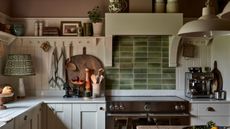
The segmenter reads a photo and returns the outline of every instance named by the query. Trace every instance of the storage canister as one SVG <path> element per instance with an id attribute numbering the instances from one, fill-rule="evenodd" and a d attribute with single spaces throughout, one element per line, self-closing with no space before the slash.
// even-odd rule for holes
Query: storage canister
<path id="1" fill-rule="evenodd" d="M 179 12 L 178 1 L 179 0 L 167 0 L 166 11 L 168 13 L 178 13 Z"/>
<path id="2" fill-rule="evenodd" d="M 157 13 L 164 13 L 165 11 L 165 4 L 164 0 L 155 0 L 154 12 Z"/>

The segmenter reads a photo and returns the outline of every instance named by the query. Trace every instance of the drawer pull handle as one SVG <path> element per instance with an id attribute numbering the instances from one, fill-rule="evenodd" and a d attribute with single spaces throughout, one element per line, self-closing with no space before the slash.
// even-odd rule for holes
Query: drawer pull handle
<path id="1" fill-rule="evenodd" d="M 98 108 L 103 111 L 106 110 L 102 107 Z"/>
<path id="2" fill-rule="evenodd" d="M 212 107 L 207 107 L 207 111 L 211 112 L 215 112 L 215 109 Z"/>
<path id="3" fill-rule="evenodd" d="M 24 120 L 27 120 L 28 117 L 26 116 L 28 115 L 24 116 Z"/>

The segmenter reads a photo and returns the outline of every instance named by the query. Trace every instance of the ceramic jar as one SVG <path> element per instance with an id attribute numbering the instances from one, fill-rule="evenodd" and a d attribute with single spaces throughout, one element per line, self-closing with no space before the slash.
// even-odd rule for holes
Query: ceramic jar
<path id="1" fill-rule="evenodd" d="M 155 0 L 154 8 L 154 12 L 157 13 L 164 13 L 165 11 L 165 4 L 164 0 Z"/>
<path id="2" fill-rule="evenodd" d="M 168 13 L 178 13 L 179 11 L 178 4 L 178 0 L 167 0 L 166 11 Z"/>
<path id="3" fill-rule="evenodd" d="M 14 24 L 11 26 L 11 30 L 12 34 L 16 35 L 17 36 L 23 36 L 25 31 L 24 26 L 23 24 Z"/>

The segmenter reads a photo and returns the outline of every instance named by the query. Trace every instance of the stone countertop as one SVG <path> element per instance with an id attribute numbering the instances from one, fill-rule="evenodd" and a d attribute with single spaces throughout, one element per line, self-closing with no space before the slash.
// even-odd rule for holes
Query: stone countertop
<path id="1" fill-rule="evenodd" d="M 204 105 L 204 103 L 208 104 L 215 103 L 230 103 L 230 98 L 228 98 L 225 100 L 220 100 L 205 98 L 199 98 L 193 99 L 183 96 L 179 96 L 179 97 L 188 101 L 193 104 L 197 104 L 201 103 L 199 104 L 203 103 Z"/>
<path id="2" fill-rule="evenodd" d="M 86 103 L 105 103 L 105 97 L 95 98 L 72 98 L 54 97 L 30 97 L 23 99 L 19 99 L 15 101 L 5 104 L 4 105 L 8 108 L 4 110 L 0 110 L 0 127 L 4 126 L 8 121 L 10 121 L 21 114 L 37 106 L 42 103 L 77 103 L 81 104 Z"/>

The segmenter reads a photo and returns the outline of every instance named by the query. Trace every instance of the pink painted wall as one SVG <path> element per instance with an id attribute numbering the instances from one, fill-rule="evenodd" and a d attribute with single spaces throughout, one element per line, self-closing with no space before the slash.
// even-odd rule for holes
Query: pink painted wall
<path id="1" fill-rule="evenodd" d="M 0 12 L 4 13 L 5 14 L 10 15 L 11 13 L 11 0 L 0 0 Z"/>
<path id="2" fill-rule="evenodd" d="M 87 12 L 93 8 L 98 5 L 99 6 L 101 7 L 103 12 L 105 12 L 106 7 L 105 6 L 106 0 L 12 0 L 12 16 L 15 17 L 87 17 Z"/>

